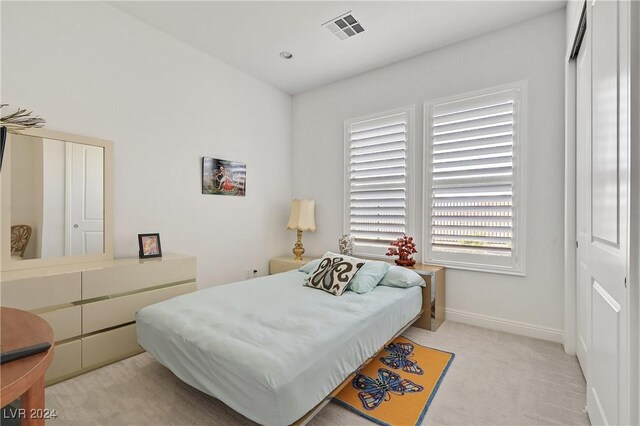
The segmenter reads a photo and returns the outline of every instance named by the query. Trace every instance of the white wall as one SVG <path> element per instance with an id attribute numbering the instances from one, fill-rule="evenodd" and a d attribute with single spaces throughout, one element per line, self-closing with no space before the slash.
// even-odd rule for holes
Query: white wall
<path id="1" fill-rule="evenodd" d="M 343 154 L 343 124 L 346 119 L 370 114 L 408 105 L 416 105 L 416 157 L 414 161 L 418 179 L 416 205 L 421 207 L 422 145 L 422 102 L 521 80 L 528 79 L 528 155 L 526 159 L 527 249 L 527 276 L 520 277 L 448 269 L 446 301 L 449 318 L 560 341 L 563 324 L 563 213 L 564 93 L 565 11 L 559 10 L 548 15 L 344 80 L 295 96 L 293 104 L 293 196 L 316 199 L 318 232 L 305 234 L 305 246 L 309 254 L 337 248 L 337 239 L 342 232 Z M 421 225 L 415 234 L 419 239 L 422 233 Z"/>
<path id="2" fill-rule="evenodd" d="M 2 102 L 31 108 L 46 118 L 51 129 L 114 140 L 115 256 L 137 256 L 137 233 L 160 232 L 163 251 L 191 254 L 198 256 L 198 276 L 200 287 L 244 279 L 244 270 L 255 267 L 265 274 L 269 257 L 287 252 L 291 236 L 285 229 L 291 192 L 291 100 L 290 96 L 182 43 L 104 3 L 88 2 L 2 2 Z M 202 155 L 247 162 L 247 197 L 201 195 L 200 164 Z"/>

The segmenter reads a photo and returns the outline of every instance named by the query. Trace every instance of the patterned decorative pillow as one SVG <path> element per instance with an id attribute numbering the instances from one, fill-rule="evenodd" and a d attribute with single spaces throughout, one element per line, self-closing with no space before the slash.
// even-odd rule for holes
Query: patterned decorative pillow
<path id="1" fill-rule="evenodd" d="M 365 263 L 361 260 L 347 256 L 339 255 L 327 252 L 323 257 L 317 267 L 309 276 L 306 280 L 305 285 L 314 288 L 322 290 L 334 295 L 339 296 L 343 294 L 352 278 Z"/>

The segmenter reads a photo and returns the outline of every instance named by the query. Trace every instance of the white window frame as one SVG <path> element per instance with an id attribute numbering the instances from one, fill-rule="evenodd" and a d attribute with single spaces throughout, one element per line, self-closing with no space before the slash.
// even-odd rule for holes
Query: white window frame
<path id="1" fill-rule="evenodd" d="M 349 119 L 344 122 L 343 153 L 343 159 L 344 163 L 343 172 L 343 180 L 344 184 L 343 191 L 343 234 L 350 234 L 350 198 L 351 194 L 350 175 L 350 128 L 353 123 L 363 121 L 377 119 L 402 113 L 407 113 L 406 170 L 406 215 L 405 219 L 406 227 L 406 235 L 415 236 L 416 227 L 415 224 L 415 213 L 416 208 L 415 199 L 415 183 L 416 165 L 417 159 L 415 155 L 415 104 L 390 110 L 379 113 Z M 368 253 L 355 251 L 353 255 L 357 256 L 378 259 L 389 259 L 382 253 Z"/>
<path id="2" fill-rule="evenodd" d="M 423 263 L 432 263 L 446 266 L 453 269 L 457 269 L 522 276 L 526 276 L 526 202 L 525 166 L 527 139 L 527 81 L 525 80 L 481 90 L 425 102 L 423 113 L 423 161 L 424 183 L 422 221 L 423 227 Z M 511 260 L 507 262 L 500 262 L 497 256 L 461 253 L 449 253 L 432 250 L 432 224 L 432 140 L 431 111 L 434 106 L 481 96 L 489 95 L 506 90 L 517 90 L 519 95 L 517 103 L 514 107 L 515 116 L 514 125 L 513 163 L 512 230 L 512 253 Z"/>

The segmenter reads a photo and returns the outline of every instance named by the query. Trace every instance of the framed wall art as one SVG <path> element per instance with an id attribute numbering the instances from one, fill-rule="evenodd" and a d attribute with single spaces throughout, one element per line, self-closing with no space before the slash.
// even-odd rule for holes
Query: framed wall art
<path id="1" fill-rule="evenodd" d="M 202 157 L 202 194 L 222 195 L 233 196 L 245 196 L 246 188 L 246 164 L 244 163 L 207 157 Z"/>

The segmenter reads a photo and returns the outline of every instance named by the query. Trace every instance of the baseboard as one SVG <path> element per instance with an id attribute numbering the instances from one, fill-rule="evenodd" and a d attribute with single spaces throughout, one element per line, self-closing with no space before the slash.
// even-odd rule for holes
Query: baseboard
<path id="1" fill-rule="evenodd" d="M 526 323 L 520 322 L 479 314 L 447 308 L 445 310 L 446 316 L 446 320 L 463 323 L 476 326 L 495 330 L 559 343 L 563 343 L 563 331 L 559 329 L 548 328 Z"/>

